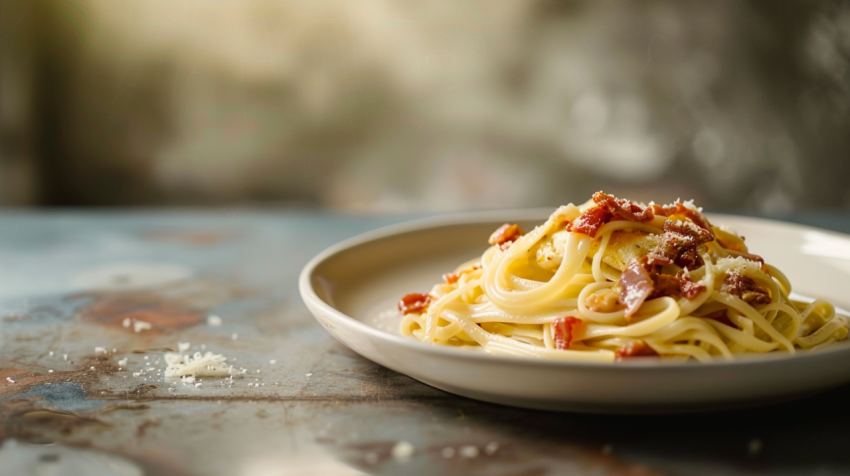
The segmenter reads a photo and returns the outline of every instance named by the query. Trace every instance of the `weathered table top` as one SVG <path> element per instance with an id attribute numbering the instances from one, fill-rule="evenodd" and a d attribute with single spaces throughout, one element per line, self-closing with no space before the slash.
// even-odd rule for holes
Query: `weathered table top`
<path id="1" fill-rule="evenodd" d="M 138 213 L 0 213 L 0 462 L 1 475 L 343 475 L 370 474 L 593 475 L 846 474 L 850 469 L 850 386 L 792 403 L 750 410 L 711 414 L 645 417 L 562 414 L 508 408 L 451 396 L 364 360 L 337 343 L 313 320 L 297 295 L 296 279 L 301 268 L 316 252 L 344 238 L 401 219 L 397 218 L 336 216 L 305 212 L 288 211 L 273 213 L 232 212 Z M 188 383 L 163 377 L 164 353 L 188 342 L 192 351 L 220 352 L 245 373 L 241 377 Z M 850 233 L 850 213 L 810 215 L 803 221 Z M 401 440 L 412 444 L 413 456 L 401 457 L 392 450 Z"/>

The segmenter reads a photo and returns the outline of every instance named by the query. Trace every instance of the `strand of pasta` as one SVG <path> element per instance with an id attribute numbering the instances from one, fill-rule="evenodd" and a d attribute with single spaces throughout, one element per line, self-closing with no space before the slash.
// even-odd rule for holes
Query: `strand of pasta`
<path id="1" fill-rule="evenodd" d="M 496 354 L 535 357 L 545 357 L 562 360 L 609 362 L 614 361 L 614 352 L 601 350 L 591 352 L 570 350 L 550 350 L 546 348 L 533 346 L 513 340 L 497 334 L 492 334 L 485 331 L 465 316 L 451 312 L 447 312 L 445 317 L 460 324 L 464 331 L 488 352 Z"/>
<path id="2" fill-rule="evenodd" d="M 484 274 L 483 288 L 489 299 L 496 304 L 506 309 L 519 309 L 537 306 L 557 298 L 561 292 L 575 275 L 586 257 L 591 241 L 589 237 L 582 238 L 579 234 L 571 233 L 565 246 L 565 257 L 555 274 L 549 282 L 532 289 L 519 291 L 511 289 L 507 278 L 509 265 L 525 250 L 515 250 L 516 244 L 509 248 L 507 255 L 497 256 Z"/>
<path id="3" fill-rule="evenodd" d="M 724 303 L 742 313 L 774 340 L 787 349 L 791 353 L 795 352 L 793 344 L 771 325 L 767 321 L 761 314 L 744 301 L 731 295 L 724 294 L 714 291 L 712 294 L 712 299 Z"/>

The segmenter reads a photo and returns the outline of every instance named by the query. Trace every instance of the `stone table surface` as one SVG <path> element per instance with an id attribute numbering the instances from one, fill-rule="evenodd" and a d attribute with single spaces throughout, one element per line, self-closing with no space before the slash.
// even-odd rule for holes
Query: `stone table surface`
<path id="1" fill-rule="evenodd" d="M 315 322 L 297 295 L 297 274 L 310 257 L 341 239 L 404 219 L 398 216 L 346 216 L 307 211 L 236 211 L 194 212 L 1 212 L 0 222 L 0 475 L 242 475 L 246 476 L 395 474 L 402 475 L 747 475 L 751 474 L 820 475 L 850 474 L 850 386 L 791 403 L 731 412 L 665 416 L 619 416 L 540 412 L 493 405 L 453 396 L 371 363 L 338 344 Z M 165 352 L 179 350 L 181 342 L 189 351 L 223 354 L 243 373 L 234 378 L 204 379 L 191 383 L 163 376 Z M 785 218 L 850 233 L 850 212 L 821 212 Z M 392 449 L 402 440 L 413 446 L 413 455 L 399 459 Z"/>

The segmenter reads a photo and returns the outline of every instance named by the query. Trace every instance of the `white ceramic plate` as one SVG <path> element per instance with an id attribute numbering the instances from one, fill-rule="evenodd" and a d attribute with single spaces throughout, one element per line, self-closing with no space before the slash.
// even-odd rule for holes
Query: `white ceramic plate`
<path id="1" fill-rule="evenodd" d="M 519 223 L 527 230 L 544 221 L 552 210 L 532 210 L 465 214 L 418 221 L 377 230 L 339 243 L 313 258 L 301 273 L 299 285 L 302 298 L 316 318 L 335 338 L 359 354 L 379 364 L 446 391 L 471 398 L 508 405 L 542 409 L 615 413 L 662 413 L 719 409 L 755 405 L 800 397 L 850 382 L 850 343 L 842 343 L 817 352 L 799 352 L 795 355 L 773 354 L 730 362 L 698 363 L 633 362 L 609 364 L 556 362 L 538 359 L 495 356 L 479 351 L 430 345 L 400 335 L 397 328 L 400 320 L 393 311 L 399 297 L 410 292 L 426 292 L 448 271 L 485 251 L 490 233 L 504 222 Z M 731 216 L 709 215 L 711 223 L 727 225 L 746 236 L 749 248 L 785 272 L 798 294 L 829 299 L 839 307 L 850 308 L 850 237 L 826 231 L 779 222 Z"/>

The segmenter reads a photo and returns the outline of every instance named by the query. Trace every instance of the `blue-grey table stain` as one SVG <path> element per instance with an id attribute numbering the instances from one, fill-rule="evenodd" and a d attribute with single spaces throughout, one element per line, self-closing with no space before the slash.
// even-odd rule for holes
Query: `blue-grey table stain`
<path id="1" fill-rule="evenodd" d="M 614 416 L 540 412 L 492 405 L 452 396 L 369 362 L 336 343 L 311 317 L 297 294 L 297 274 L 310 257 L 336 241 L 400 220 L 404 217 L 342 216 L 303 211 L 274 212 L 82 213 L 0 213 L 0 474 L 15 468 L 88 468 L 108 474 L 190 475 L 340 475 L 373 474 L 588 475 L 840 474 L 850 472 L 850 419 L 847 409 L 850 388 L 845 387 L 799 401 L 755 409 L 709 414 L 662 416 Z M 190 270 L 186 277 L 160 285 L 111 289 L 88 289 L 74 280 L 82 272 L 117 263 L 160 263 Z M 162 377 L 164 351 L 177 351 L 179 342 L 190 342 L 192 351 L 223 353 L 243 374 L 233 379 L 202 379 L 200 385 Z M 850 232 L 850 213 L 822 213 L 794 220 Z M 414 445 L 411 458 L 393 458 L 392 448 L 402 440 Z M 150 323 L 151 329 L 135 332 L 134 321 Z M 220 327 L 209 324 L 212 315 L 222 318 Z"/>

